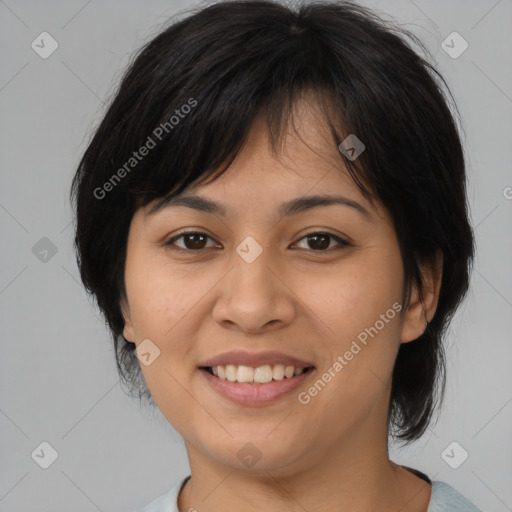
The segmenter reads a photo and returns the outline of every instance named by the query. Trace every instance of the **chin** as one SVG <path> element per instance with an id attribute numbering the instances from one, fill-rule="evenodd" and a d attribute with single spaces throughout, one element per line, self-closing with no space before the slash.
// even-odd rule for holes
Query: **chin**
<path id="1" fill-rule="evenodd" d="M 273 476 L 281 475 L 294 474 L 293 468 L 303 454 L 298 452 L 296 447 L 301 445 L 298 440 L 288 437 L 288 443 L 284 444 L 279 440 L 271 439 L 261 432 L 253 436 L 247 435 L 240 439 L 230 439 L 223 443 L 211 446 L 205 451 L 219 463 L 231 468 L 236 471 L 247 471 L 254 475 L 259 474 L 268 477 L 270 472 Z"/>

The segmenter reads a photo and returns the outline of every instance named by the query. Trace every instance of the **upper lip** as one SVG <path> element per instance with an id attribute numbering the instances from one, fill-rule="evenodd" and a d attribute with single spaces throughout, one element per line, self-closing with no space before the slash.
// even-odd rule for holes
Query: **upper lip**
<path id="1" fill-rule="evenodd" d="M 203 362 L 199 367 L 204 367 L 225 366 L 229 364 L 249 366 L 255 368 L 266 365 L 274 365 L 281 364 L 285 366 L 293 366 L 297 368 L 306 368 L 314 365 L 311 363 L 277 351 L 269 351 L 254 353 L 241 350 L 236 350 L 223 353 L 213 357 Z"/>

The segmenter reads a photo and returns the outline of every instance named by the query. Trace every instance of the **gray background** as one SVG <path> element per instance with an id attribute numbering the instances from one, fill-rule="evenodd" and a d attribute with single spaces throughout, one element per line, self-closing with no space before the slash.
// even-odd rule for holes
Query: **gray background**
<path id="1" fill-rule="evenodd" d="M 72 248 L 71 209 L 68 200 L 70 181 L 81 155 L 132 52 L 157 33 L 168 17 L 187 7 L 185 1 L 26 1 L 0 0 L 1 73 L 0 80 L 0 214 L 2 257 L 0 271 L 1 359 L 0 414 L 1 452 L 0 511 L 133 511 L 168 489 L 189 470 L 182 439 L 158 412 L 152 414 L 122 392 L 115 368 L 113 350 L 101 316 L 80 285 Z M 453 485 L 485 511 L 512 511 L 512 446 L 509 433 L 512 422 L 511 342 L 512 291 L 511 248 L 512 179 L 511 166 L 512 102 L 511 43 L 512 1 L 401 1 L 363 2 L 396 19 L 426 42 L 454 93 L 463 121 L 463 134 L 469 164 L 471 213 L 476 232 L 478 251 L 469 298 L 455 318 L 448 339 L 448 379 L 446 403 L 438 421 L 419 442 L 405 450 L 392 449 L 391 458 Z M 42 59 L 30 46 L 42 31 L 48 31 L 60 46 L 48 59 Z M 455 30 L 470 44 L 464 53 L 454 60 L 443 50 L 442 41 Z M 58 459 L 47 469 L 42 469 L 30 455 L 45 440 L 58 452 Z M 441 454 L 454 440 L 470 454 L 457 470 L 446 463 Z M 45 236 L 56 246 L 57 254 L 37 257 L 32 248 Z M 448 450 L 452 460 L 460 459 L 462 452 L 458 446 Z"/>

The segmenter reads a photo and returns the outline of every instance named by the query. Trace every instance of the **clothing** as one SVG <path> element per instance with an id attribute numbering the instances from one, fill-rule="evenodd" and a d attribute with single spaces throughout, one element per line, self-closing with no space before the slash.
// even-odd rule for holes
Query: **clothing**
<path id="1" fill-rule="evenodd" d="M 428 507 L 427 512 L 483 512 L 477 508 L 468 500 L 449 485 L 441 481 L 435 481 L 431 482 L 424 474 L 416 470 L 411 470 L 416 474 L 425 480 L 432 483 L 431 499 Z M 190 475 L 177 483 L 169 492 L 158 497 L 145 507 L 137 512 L 179 512 L 177 504 L 177 500 L 179 492 L 191 476 Z"/>

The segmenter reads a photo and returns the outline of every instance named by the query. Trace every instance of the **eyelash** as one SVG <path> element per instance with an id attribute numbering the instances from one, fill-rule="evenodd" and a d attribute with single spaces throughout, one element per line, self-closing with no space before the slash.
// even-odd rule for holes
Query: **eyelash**
<path id="1" fill-rule="evenodd" d="M 173 250 L 180 252 L 186 252 L 190 253 L 195 252 L 199 253 L 207 249 L 211 249 L 213 247 L 209 247 L 196 250 L 178 247 L 175 246 L 175 241 L 188 235 L 201 235 L 205 236 L 211 240 L 213 240 L 213 238 L 203 232 L 193 231 L 185 231 L 164 242 L 164 246 L 171 248 Z M 330 232 L 318 231 L 313 231 L 305 235 L 298 240 L 299 242 L 304 239 L 314 235 L 320 235 L 329 236 L 341 245 L 338 249 L 351 246 L 353 245 Z M 330 249 L 319 250 L 305 249 L 315 253 L 325 253 L 333 251 L 331 247 Z"/>

